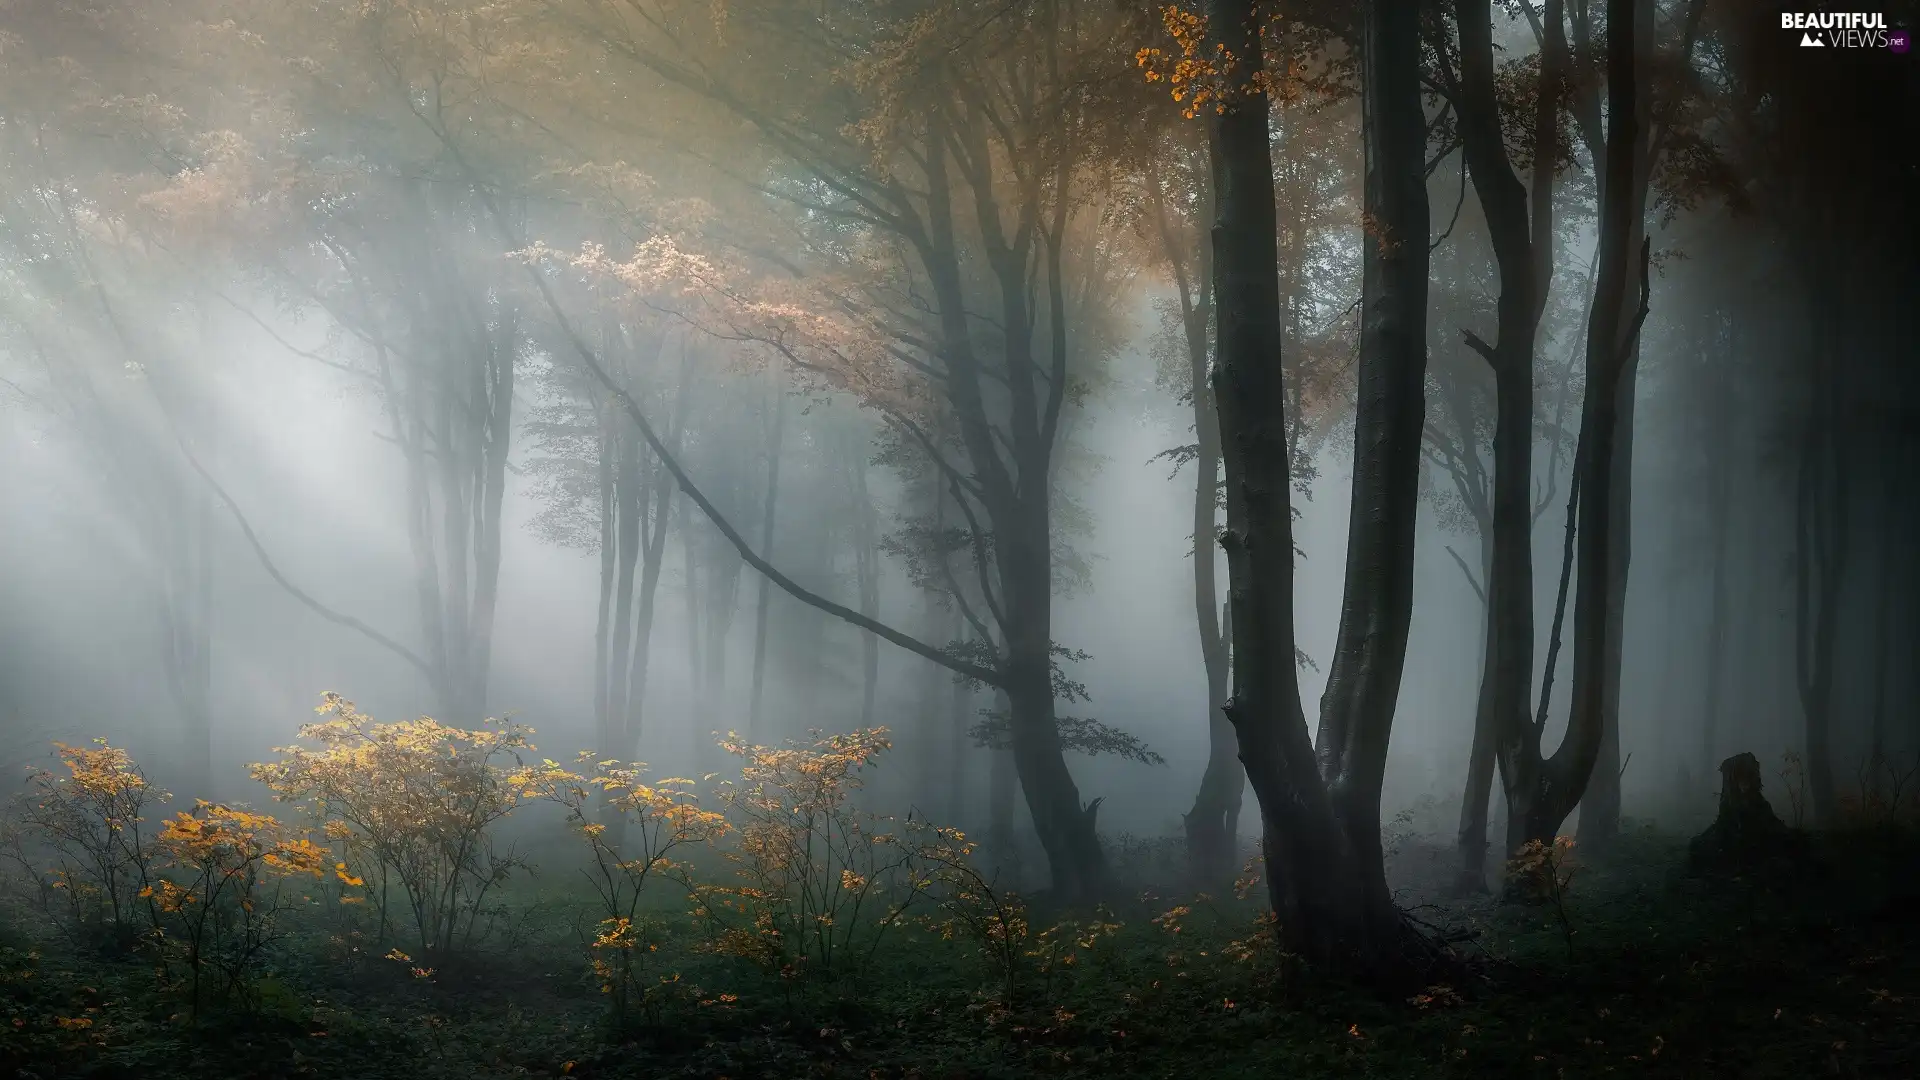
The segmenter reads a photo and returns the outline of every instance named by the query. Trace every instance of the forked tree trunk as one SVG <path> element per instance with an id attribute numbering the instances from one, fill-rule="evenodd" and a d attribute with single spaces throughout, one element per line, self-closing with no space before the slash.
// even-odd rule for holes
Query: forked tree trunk
<path id="1" fill-rule="evenodd" d="M 1539 736 L 1531 708 L 1535 634 L 1532 547 L 1532 454 L 1534 434 L 1534 348 L 1552 268 L 1552 185 L 1557 113 L 1554 108 L 1565 52 L 1558 32 L 1562 6 L 1555 0 L 1547 5 L 1542 80 L 1556 89 L 1541 94 L 1534 119 L 1535 165 L 1531 197 L 1514 170 L 1505 145 L 1495 91 L 1491 4 L 1486 0 L 1456 0 L 1455 11 L 1461 46 L 1456 108 L 1461 118 L 1462 148 L 1495 253 L 1500 282 L 1495 343 L 1489 345 L 1467 332 L 1467 342 L 1488 361 L 1495 379 L 1494 463 L 1491 500 L 1492 550 L 1487 580 L 1484 667 L 1476 711 L 1476 741 L 1491 737 L 1508 798 L 1510 831 L 1515 793 L 1534 784 L 1539 767 Z M 1461 884 L 1467 887 L 1484 880 L 1485 831 L 1478 839 L 1463 831 Z"/>
<path id="2" fill-rule="evenodd" d="M 1630 326 L 1626 317 L 1632 241 L 1644 208 L 1635 193 L 1635 175 L 1643 142 L 1638 63 L 1642 46 L 1638 7 L 1645 0 L 1609 0 L 1607 10 L 1608 108 L 1597 278 L 1586 344 L 1586 384 L 1581 433 L 1579 516 L 1569 728 L 1561 746 L 1512 802 L 1508 837 L 1515 848 L 1529 841 L 1552 842 L 1562 823 L 1584 795 L 1605 735 L 1607 628 L 1611 610 L 1612 547 L 1618 538 L 1614 481 L 1622 377 L 1645 310 L 1649 253 L 1644 241 L 1639 248 L 1641 299 Z"/>
<path id="3" fill-rule="evenodd" d="M 1262 814 L 1268 885 L 1284 948 L 1314 963 L 1380 973 L 1393 965 L 1403 927 L 1385 889 L 1378 823 L 1378 798 L 1410 619 L 1412 559 L 1424 401 L 1427 206 L 1424 179 L 1425 122 L 1421 104 L 1418 5 L 1382 2 L 1368 5 L 1365 30 L 1366 208 L 1376 234 L 1366 237 L 1355 473 L 1341 628 L 1321 710 L 1319 755 L 1310 740 L 1299 696 L 1293 621 L 1293 548 L 1281 344 L 1274 188 L 1265 99 L 1231 91 L 1209 120 L 1215 196 L 1214 244 L 1220 354 L 1213 375 L 1227 479 L 1227 526 L 1220 539 L 1229 567 L 1234 694 L 1226 707 Z M 1258 85 L 1261 66 L 1260 9 L 1250 0 L 1215 0 L 1207 5 L 1209 30 L 1223 53 L 1239 59 L 1223 81 L 1234 87 Z"/>

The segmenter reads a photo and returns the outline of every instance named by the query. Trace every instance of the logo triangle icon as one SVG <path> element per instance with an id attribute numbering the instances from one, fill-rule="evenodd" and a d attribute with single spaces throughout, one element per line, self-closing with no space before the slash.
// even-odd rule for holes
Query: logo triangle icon
<path id="1" fill-rule="evenodd" d="M 1803 33 L 1803 37 L 1800 43 L 1801 47 L 1824 47 L 1825 43 L 1821 40 L 1814 37 L 1809 33 Z"/>

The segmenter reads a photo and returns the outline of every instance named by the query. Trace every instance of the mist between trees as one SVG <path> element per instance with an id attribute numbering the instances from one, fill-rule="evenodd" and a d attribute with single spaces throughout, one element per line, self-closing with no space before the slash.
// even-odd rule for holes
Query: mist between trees
<path id="1" fill-rule="evenodd" d="M 554 743 L 697 778 L 721 769 L 726 732 L 758 744 L 886 726 L 899 748 L 860 798 L 966 829 L 1005 879 L 1080 904 L 1112 896 L 1114 844 L 1177 835 L 1183 881 L 1224 888 L 1257 849 L 1286 947 L 1311 959 L 1392 968 L 1423 946 L 1393 902 L 1382 818 L 1414 819 L 1435 890 L 1486 891 L 1510 856 L 1568 833 L 1602 852 L 1630 817 L 1690 829 L 1710 818 L 1723 757 L 1797 755 L 1807 824 L 1830 825 L 1920 750 L 1915 730 L 1915 378 L 1903 307 L 1915 284 L 1910 151 L 1880 138 L 1914 81 L 1889 53 L 1806 56 L 1766 18 L 1707 0 L 1584 3 L 798 4 L 776 0 L 385 0 L 367 3 L 7 4 L 0 27 L 0 711 L 10 763 L 106 735 L 184 797 L 264 800 L 239 767 L 290 741 L 324 690 L 464 729 L 507 714 Z"/>

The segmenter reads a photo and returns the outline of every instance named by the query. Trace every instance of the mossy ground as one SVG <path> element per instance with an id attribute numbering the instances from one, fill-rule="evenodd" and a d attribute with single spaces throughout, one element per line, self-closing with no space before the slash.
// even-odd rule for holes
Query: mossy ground
<path id="1" fill-rule="evenodd" d="M 680 1077 L 783 1078 L 1248 1077 L 1587 1077 L 1613 1073 L 1689 1077 L 1920 1077 L 1920 890 L 1914 889 L 1917 847 L 1911 836 L 1863 835 L 1823 844 L 1825 872 L 1785 880 L 1700 882 L 1678 876 L 1684 845 L 1676 838 L 1634 832 L 1608 861 L 1580 868 L 1569 901 L 1572 949 L 1551 909 L 1456 902 L 1418 910 L 1424 920 L 1477 930 L 1462 969 L 1420 1000 L 1382 999 L 1323 976 L 1286 972 L 1266 957 L 1236 961 L 1222 950 L 1248 933 L 1251 906 L 1197 904 L 1176 935 L 1150 920 L 1177 902 L 1157 899 L 1117 913 L 1127 928 L 1077 955 L 1048 982 L 1033 975 L 1010 1012 L 994 1004 L 992 976 L 964 943 L 898 936 L 864 977 L 830 986 L 790 986 L 734 962 L 689 950 L 691 925 L 657 956 L 658 972 L 679 974 L 656 1014 L 615 1033 L 580 955 L 578 897 L 525 890 L 511 898 L 523 917 L 499 942 L 426 978 L 318 933 L 290 943 L 259 982 L 251 1009 L 209 1013 L 194 1026 L 140 964 L 34 939 L 32 922 L 18 920 L 0 954 L 0 1077 L 329 1078 Z"/>

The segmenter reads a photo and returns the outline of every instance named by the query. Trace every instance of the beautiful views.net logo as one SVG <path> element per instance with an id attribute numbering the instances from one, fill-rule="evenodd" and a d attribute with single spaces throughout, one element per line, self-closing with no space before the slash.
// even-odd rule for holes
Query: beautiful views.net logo
<path id="1" fill-rule="evenodd" d="M 1824 12 L 1783 12 L 1780 17 L 1782 29 L 1801 32 L 1801 47 L 1884 48 L 1903 53 L 1909 48 L 1910 36 L 1907 30 L 1889 28 L 1884 14 L 1876 12 Z"/>

